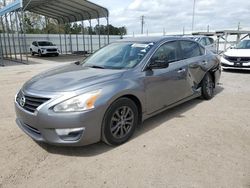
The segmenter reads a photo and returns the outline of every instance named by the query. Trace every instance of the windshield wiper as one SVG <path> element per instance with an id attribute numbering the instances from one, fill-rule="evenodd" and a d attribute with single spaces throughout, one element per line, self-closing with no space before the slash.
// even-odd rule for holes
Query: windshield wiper
<path id="1" fill-rule="evenodd" d="M 90 66 L 85 66 L 87 67 L 101 69 L 106 69 L 104 67 L 96 65 L 92 65 Z"/>

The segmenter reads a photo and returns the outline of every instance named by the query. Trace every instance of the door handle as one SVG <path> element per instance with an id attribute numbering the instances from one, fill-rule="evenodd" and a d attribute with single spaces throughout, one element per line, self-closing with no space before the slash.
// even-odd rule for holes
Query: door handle
<path id="1" fill-rule="evenodd" d="M 179 74 L 185 72 L 187 70 L 185 69 L 181 69 L 177 71 Z"/>

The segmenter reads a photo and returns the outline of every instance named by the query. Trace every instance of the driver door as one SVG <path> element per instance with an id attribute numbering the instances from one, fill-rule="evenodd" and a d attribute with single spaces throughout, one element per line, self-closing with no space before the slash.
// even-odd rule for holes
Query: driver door
<path id="1" fill-rule="evenodd" d="M 149 62 L 149 64 L 157 60 L 163 60 L 170 65 L 166 68 L 156 69 L 150 69 L 150 68 L 145 71 L 146 77 L 146 93 L 147 109 L 148 115 L 162 109 L 190 95 L 191 93 L 191 89 L 190 85 L 187 80 L 187 64 L 184 59 L 183 61 L 181 55 L 180 45 L 178 41 L 174 41 L 172 42 L 168 42 L 159 47 L 154 54 Z"/>

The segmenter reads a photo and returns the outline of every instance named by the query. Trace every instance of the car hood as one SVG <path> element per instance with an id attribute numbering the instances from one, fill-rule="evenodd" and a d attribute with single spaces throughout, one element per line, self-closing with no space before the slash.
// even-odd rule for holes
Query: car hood
<path id="1" fill-rule="evenodd" d="M 226 52 L 225 53 L 226 56 L 237 57 L 250 57 L 250 49 L 231 49 Z"/>
<path id="2" fill-rule="evenodd" d="M 24 84 L 23 89 L 28 91 L 31 90 L 40 91 L 59 92 L 72 91 L 88 87 L 97 84 L 115 79 L 117 79 L 123 75 L 121 74 L 127 70 L 102 69 L 98 69 L 94 68 L 84 67 L 81 65 L 71 64 L 57 68 L 55 68 L 40 74 L 34 77 L 30 80 Z"/>

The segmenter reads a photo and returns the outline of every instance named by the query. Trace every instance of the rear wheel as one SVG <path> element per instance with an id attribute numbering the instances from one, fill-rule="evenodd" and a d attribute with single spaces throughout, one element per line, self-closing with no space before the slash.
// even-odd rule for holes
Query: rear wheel
<path id="1" fill-rule="evenodd" d="M 202 93 L 202 97 L 207 100 L 211 99 L 212 97 L 213 99 L 214 93 L 214 82 L 210 73 L 207 73 L 204 77 L 201 84 Z"/>
<path id="2" fill-rule="evenodd" d="M 106 143 L 110 145 L 119 145 L 129 140 L 130 138 L 133 134 L 138 123 L 138 111 L 137 107 L 133 101 L 127 98 L 120 98 L 112 104 L 109 108 L 106 113 L 103 121 L 102 134 L 102 140 Z"/>

